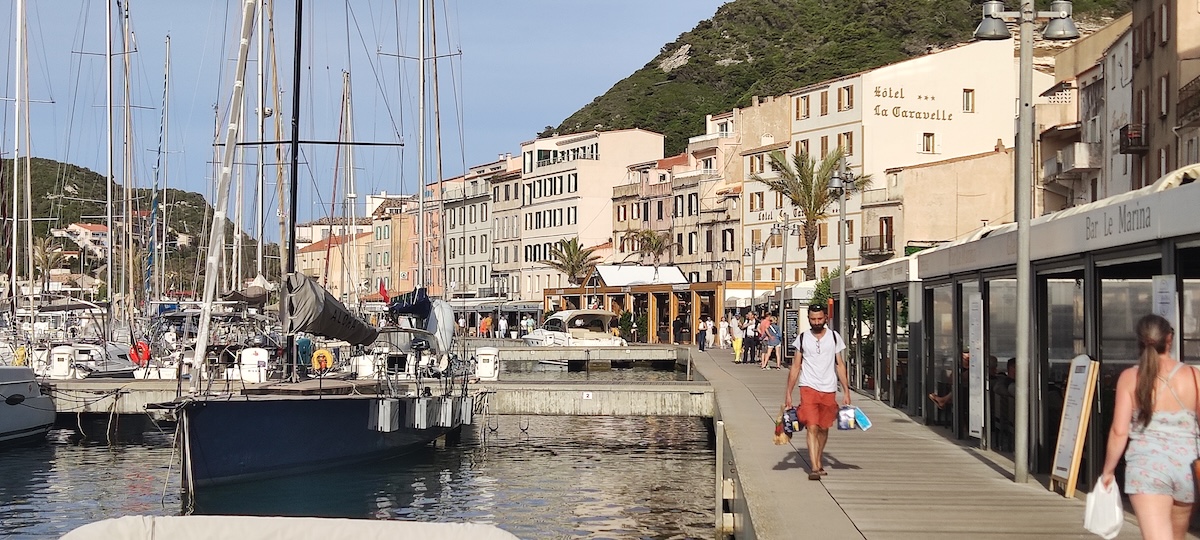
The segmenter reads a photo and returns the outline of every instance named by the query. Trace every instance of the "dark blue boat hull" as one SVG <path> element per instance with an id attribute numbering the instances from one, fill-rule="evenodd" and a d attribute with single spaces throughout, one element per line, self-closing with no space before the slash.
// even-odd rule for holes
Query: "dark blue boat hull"
<path id="1" fill-rule="evenodd" d="M 184 438 L 184 486 L 200 487 L 294 474 L 398 455 L 428 443 L 458 427 L 458 414 L 450 427 L 437 426 L 431 422 L 425 430 L 406 426 L 412 399 L 399 399 L 399 429 L 389 432 L 378 431 L 373 424 L 379 398 L 341 396 L 323 396 L 319 398 L 274 398 L 257 396 L 251 400 L 241 397 L 225 400 L 199 400 L 185 403 L 179 414 Z"/>

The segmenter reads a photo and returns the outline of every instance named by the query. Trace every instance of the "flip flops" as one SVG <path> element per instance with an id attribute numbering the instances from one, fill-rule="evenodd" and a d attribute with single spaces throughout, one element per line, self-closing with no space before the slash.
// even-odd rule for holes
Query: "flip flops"
<path id="1" fill-rule="evenodd" d="M 820 480 L 822 476 L 827 476 L 828 472 L 823 469 L 819 469 L 811 471 L 808 476 L 808 479 L 813 481 Z"/>

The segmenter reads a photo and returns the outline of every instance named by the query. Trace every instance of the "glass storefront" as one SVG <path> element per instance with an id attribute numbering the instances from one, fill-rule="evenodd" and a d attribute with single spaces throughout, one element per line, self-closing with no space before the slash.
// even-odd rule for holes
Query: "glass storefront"
<path id="1" fill-rule="evenodd" d="M 931 354 L 929 364 L 931 368 L 927 374 L 927 387 L 931 392 L 927 399 L 931 400 L 932 406 L 926 407 L 927 412 L 926 419 L 930 423 L 949 427 L 953 427 L 953 389 L 956 369 L 959 364 L 954 323 L 955 310 L 953 285 L 946 284 L 934 287 L 929 290 L 929 314 L 927 325 L 929 332 L 930 348 Z"/>
<path id="2" fill-rule="evenodd" d="M 1015 435 L 1015 386 L 1016 326 L 1017 308 L 1015 279 L 987 279 L 986 309 L 987 313 L 986 344 L 989 356 L 988 411 L 988 421 L 989 445 L 992 449 L 1003 452 L 1012 452 Z"/>
<path id="3" fill-rule="evenodd" d="M 1200 363 L 1200 247 L 1180 249 L 1177 253 L 1177 264 L 1179 277 L 1182 283 L 1182 299 L 1181 314 L 1182 318 L 1176 330 L 1178 339 L 1180 339 L 1180 356 L 1186 362 L 1195 364 Z"/>

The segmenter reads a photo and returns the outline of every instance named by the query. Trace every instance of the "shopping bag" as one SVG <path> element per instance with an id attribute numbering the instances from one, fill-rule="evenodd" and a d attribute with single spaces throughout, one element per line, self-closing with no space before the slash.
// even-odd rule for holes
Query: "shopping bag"
<path id="1" fill-rule="evenodd" d="M 872 424 L 866 414 L 858 407 L 854 407 L 855 415 L 855 421 L 859 430 L 866 431 L 871 428 Z"/>
<path id="2" fill-rule="evenodd" d="M 791 435 L 785 432 L 786 414 L 782 408 L 781 412 L 775 421 L 773 441 L 775 445 L 783 445 L 788 443 Z"/>
<path id="3" fill-rule="evenodd" d="M 1085 529 L 1107 540 L 1114 538 L 1119 534 L 1124 522 L 1124 514 L 1120 494 L 1117 490 L 1115 480 L 1106 487 L 1103 481 L 1098 482 L 1094 489 L 1087 496 L 1084 523 Z"/>
<path id="4" fill-rule="evenodd" d="M 854 408 L 849 406 L 843 406 L 838 410 L 837 421 L 837 430 L 852 430 L 855 426 L 855 415 Z"/>

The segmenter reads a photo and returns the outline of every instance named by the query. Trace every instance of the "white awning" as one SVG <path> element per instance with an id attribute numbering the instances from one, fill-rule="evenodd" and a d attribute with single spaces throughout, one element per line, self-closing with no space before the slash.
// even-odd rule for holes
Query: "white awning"
<path id="1" fill-rule="evenodd" d="M 598 265 L 596 269 L 605 285 L 611 287 L 621 287 L 638 285 L 675 284 L 689 284 L 683 273 L 675 266 L 660 266 L 656 269 L 652 266 L 624 265 Z"/>

